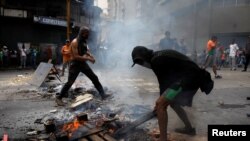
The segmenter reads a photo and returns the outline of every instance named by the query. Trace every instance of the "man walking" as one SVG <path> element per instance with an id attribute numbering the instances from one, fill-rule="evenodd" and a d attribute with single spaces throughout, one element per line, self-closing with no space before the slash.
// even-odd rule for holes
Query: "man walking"
<path id="1" fill-rule="evenodd" d="M 192 106 L 193 97 L 199 88 L 208 95 L 213 88 L 213 82 L 211 79 L 211 75 L 205 70 L 200 68 L 197 64 L 192 61 L 186 56 L 176 51 L 172 50 L 165 50 L 153 52 L 154 51 L 142 46 L 138 46 L 133 49 L 132 54 L 132 58 L 134 63 L 132 66 L 136 64 L 140 65 L 147 68 L 152 69 L 158 79 L 160 91 L 160 97 L 156 100 L 155 110 L 157 115 L 160 132 L 160 137 L 159 141 L 167 141 L 167 127 L 168 119 L 167 108 L 169 104 L 184 123 L 186 127 L 177 129 L 174 131 L 181 133 L 192 135 L 196 134 L 195 128 L 193 128 L 189 120 L 185 111 L 181 106 Z"/>
<path id="2" fill-rule="evenodd" d="M 214 72 L 216 80 L 217 79 L 219 79 L 223 77 L 217 74 L 216 56 L 216 52 L 217 38 L 216 36 L 212 36 L 210 40 L 207 43 L 207 54 L 204 66 L 202 67 L 205 69 L 212 63 L 213 72 Z"/>
<path id="3" fill-rule="evenodd" d="M 102 100 L 106 99 L 109 95 L 105 94 L 104 90 L 98 78 L 92 70 L 87 63 L 87 61 L 90 61 L 91 63 L 95 63 L 95 59 L 89 51 L 88 47 L 87 46 L 87 40 L 89 36 L 89 28 L 85 27 L 82 27 L 79 32 L 77 37 L 73 40 L 70 46 L 71 46 L 72 54 L 72 59 L 71 64 L 69 70 L 68 80 L 64 86 L 63 87 L 60 93 L 56 98 L 56 102 L 59 106 L 63 106 L 65 105 L 63 101 L 62 102 L 62 98 L 66 96 L 66 94 L 76 79 L 79 73 L 81 72 L 85 74 L 92 82 L 102 98 Z"/>

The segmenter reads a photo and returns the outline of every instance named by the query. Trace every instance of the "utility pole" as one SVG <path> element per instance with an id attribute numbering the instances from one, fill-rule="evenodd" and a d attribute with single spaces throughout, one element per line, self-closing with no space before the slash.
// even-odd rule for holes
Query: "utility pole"
<path id="1" fill-rule="evenodd" d="M 71 29 L 70 24 L 70 7 L 71 3 L 70 5 L 70 0 L 66 0 L 66 11 L 67 25 L 67 39 L 70 40 L 70 33 L 71 35 L 70 27 Z"/>
<path id="2" fill-rule="evenodd" d="M 198 14 L 197 3 L 195 0 L 194 3 L 193 7 L 194 7 L 193 15 L 194 21 L 193 19 L 194 23 L 194 33 L 193 37 L 194 35 L 193 40 L 193 59 L 196 63 L 197 61 L 197 45 L 196 47 L 197 43 L 197 21 L 198 23 L 197 18 Z"/>

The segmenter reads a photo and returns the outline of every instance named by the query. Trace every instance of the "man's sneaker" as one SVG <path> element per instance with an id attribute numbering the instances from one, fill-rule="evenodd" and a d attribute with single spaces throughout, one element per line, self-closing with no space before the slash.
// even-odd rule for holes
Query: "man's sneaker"
<path id="1" fill-rule="evenodd" d="M 106 100 L 107 98 L 113 96 L 110 94 L 105 94 L 102 96 L 102 100 Z"/>
<path id="2" fill-rule="evenodd" d="M 245 69 L 243 70 L 242 71 L 242 72 L 246 72 L 246 69 Z"/>
<path id="3" fill-rule="evenodd" d="M 179 128 L 175 129 L 175 132 L 183 134 L 192 135 L 196 135 L 196 131 L 195 128 Z"/>
<path id="4" fill-rule="evenodd" d="M 221 79 L 223 77 L 219 75 L 216 75 L 215 78 L 217 79 Z"/>
<path id="5" fill-rule="evenodd" d="M 58 106 L 65 106 L 65 103 L 62 101 L 63 100 L 57 97 L 55 100 L 55 102 L 56 102 Z"/>

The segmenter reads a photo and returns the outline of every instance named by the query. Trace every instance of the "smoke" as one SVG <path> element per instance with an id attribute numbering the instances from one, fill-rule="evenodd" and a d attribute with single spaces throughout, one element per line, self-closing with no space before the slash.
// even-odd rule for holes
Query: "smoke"
<path id="1" fill-rule="evenodd" d="M 160 39 L 163 39 L 165 31 L 170 31 L 172 39 L 176 38 L 177 42 L 184 38 L 184 42 L 188 47 L 188 53 L 192 52 L 193 48 L 193 39 L 188 37 L 194 34 L 193 25 L 192 19 L 186 23 L 181 23 L 187 25 L 181 28 L 177 27 L 179 21 L 178 16 L 185 14 L 187 12 L 192 15 L 193 11 L 193 3 L 199 0 L 174 0 L 144 0 L 122 0 L 114 4 L 108 4 L 114 7 L 109 7 L 110 11 L 108 16 L 113 20 L 103 18 L 102 22 L 101 33 L 98 34 L 101 35 L 101 40 L 97 55 L 100 61 L 104 68 L 112 68 L 112 71 L 119 69 L 128 69 L 131 71 L 130 67 L 132 64 L 131 54 L 133 47 L 140 45 L 145 46 L 154 50 L 159 50 L 158 46 Z M 188 27 L 187 30 L 183 28 Z"/>
<path id="2" fill-rule="evenodd" d="M 143 0 L 139 1 L 131 0 L 120 0 L 117 6 L 119 8 L 109 7 L 112 19 L 102 19 L 101 37 L 100 45 L 96 53 L 96 61 L 97 59 L 96 67 L 105 69 L 105 74 L 97 74 L 100 78 L 101 83 L 111 89 L 116 89 L 115 98 L 118 103 L 125 103 L 134 104 L 132 103 L 148 104 L 154 107 L 154 102 L 159 95 L 159 91 L 152 92 L 140 90 L 144 88 L 158 89 L 158 83 L 155 76 L 151 70 L 136 65 L 131 69 L 132 61 L 131 53 L 134 47 L 139 45 L 147 47 L 154 50 L 159 50 L 158 46 L 160 39 L 164 38 L 164 34 L 167 30 L 171 32 L 171 38 L 177 38 L 177 41 L 185 36 L 188 40 L 193 33 L 192 26 L 187 29 L 181 28 L 182 29 L 177 28 L 177 24 L 192 25 L 193 22 L 187 21 L 187 23 L 178 23 L 177 17 L 188 12 L 192 14 L 193 12 L 193 8 L 191 0 L 151 0 Z M 126 79 L 132 79 L 142 79 L 142 82 L 128 81 Z M 155 84 L 151 87 L 144 84 L 150 82 Z M 186 42 L 192 43 L 194 39 L 191 39 Z M 193 47 L 189 46 L 189 51 L 193 49 Z"/>

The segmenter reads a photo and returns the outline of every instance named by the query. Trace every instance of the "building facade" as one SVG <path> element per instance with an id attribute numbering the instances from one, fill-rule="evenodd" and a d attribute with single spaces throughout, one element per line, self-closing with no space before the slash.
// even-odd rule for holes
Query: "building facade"
<path id="1" fill-rule="evenodd" d="M 67 15 L 66 0 L 41 0 L 1 0 L 0 3 L 0 48 L 4 45 L 11 49 L 17 49 L 23 44 L 28 48 L 32 47 L 39 48 L 40 52 L 44 52 L 46 46 L 51 46 L 55 55 L 59 53 L 60 47 L 64 44 L 67 37 Z M 76 36 L 80 27 L 84 25 L 90 27 L 93 32 L 90 39 L 92 41 L 96 40 L 96 33 L 99 29 L 98 24 L 100 19 L 100 15 L 102 11 L 99 7 L 94 6 L 93 0 L 86 0 L 82 1 L 74 0 L 70 0 L 70 39 Z"/>
<path id="2" fill-rule="evenodd" d="M 207 40 L 213 35 L 217 35 L 221 44 L 226 48 L 234 37 L 241 48 L 245 45 L 246 39 L 250 34 L 250 20 L 249 16 L 250 12 L 250 0 L 179 0 L 125 0 L 127 1 L 119 0 L 109 0 L 110 17 L 118 21 L 122 21 L 126 25 L 131 25 L 135 24 L 135 27 L 142 28 L 141 30 L 134 30 L 133 33 L 143 32 L 144 39 L 141 40 L 140 44 L 148 45 L 151 44 L 157 45 L 162 37 L 163 38 L 165 31 L 170 31 L 172 38 L 181 39 L 185 39 L 185 43 L 188 48 L 187 49 L 189 53 L 194 55 L 201 52 L 205 49 Z M 136 20 L 143 24 L 136 24 Z"/>

